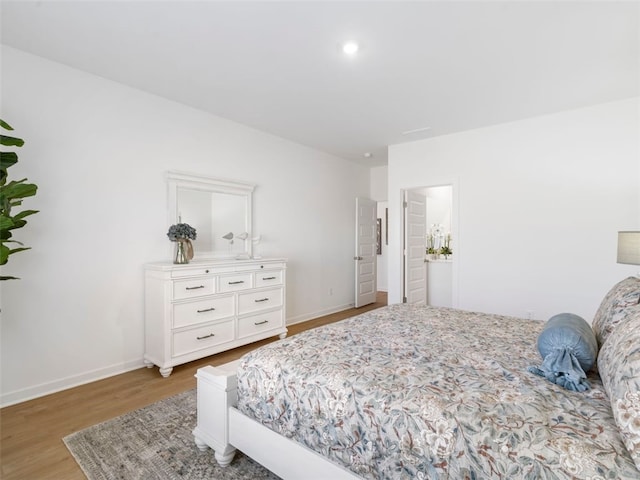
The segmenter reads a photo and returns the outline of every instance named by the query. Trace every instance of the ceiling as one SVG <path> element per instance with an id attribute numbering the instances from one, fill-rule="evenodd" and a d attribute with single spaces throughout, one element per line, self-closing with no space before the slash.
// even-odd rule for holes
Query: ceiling
<path id="1" fill-rule="evenodd" d="M 369 166 L 387 164 L 387 146 L 515 120 L 640 95 L 640 2 L 412 1 L 306 1 L 284 2 L 260 1 L 10 1 L 1 0 L 1 43 L 233 120 L 233 121 Z M 355 57 L 346 57 L 340 47 L 347 40 L 357 40 L 361 49 Z"/>

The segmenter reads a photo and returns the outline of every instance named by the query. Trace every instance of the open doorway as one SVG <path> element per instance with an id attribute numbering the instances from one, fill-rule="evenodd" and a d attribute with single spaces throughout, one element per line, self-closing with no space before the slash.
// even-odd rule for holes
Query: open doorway
<path id="1" fill-rule="evenodd" d="M 454 260 L 454 216 L 453 185 L 436 185 L 432 186 L 409 189 L 403 192 L 404 199 L 403 210 L 403 250 L 404 254 L 403 265 L 403 301 L 407 303 L 424 303 L 435 306 L 454 306 Z"/>

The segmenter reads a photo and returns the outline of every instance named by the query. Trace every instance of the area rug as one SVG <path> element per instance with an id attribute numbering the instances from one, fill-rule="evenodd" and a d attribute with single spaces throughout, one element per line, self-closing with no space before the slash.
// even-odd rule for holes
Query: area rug
<path id="1" fill-rule="evenodd" d="M 225 480 L 254 479 L 279 479 L 275 475 L 239 452 L 228 467 L 223 468 L 218 465 L 210 448 L 203 452 L 196 447 L 192 433 L 196 423 L 196 390 L 191 390 L 64 437 L 64 442 L 89 480 L 145 480 L 202 479 Z"/>

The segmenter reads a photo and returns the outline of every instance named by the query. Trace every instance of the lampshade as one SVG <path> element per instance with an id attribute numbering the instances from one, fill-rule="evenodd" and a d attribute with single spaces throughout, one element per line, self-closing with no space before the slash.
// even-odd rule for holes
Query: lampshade
<path id="1" fill-rule="evenodd" d="M 619 231 L 618 237 L 617 263 L 625 264 L 640 265 L 640 231 Z"/>

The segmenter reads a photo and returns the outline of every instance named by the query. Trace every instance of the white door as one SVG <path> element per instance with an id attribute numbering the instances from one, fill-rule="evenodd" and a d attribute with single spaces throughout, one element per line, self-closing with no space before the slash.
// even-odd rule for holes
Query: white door
<path id="1" fill-rule="evenodd" d="M 404 213 L 404 303 L 426 304 L 426 196 L 411 190 L 405 192 Z"/>
<path id="2" fill-rule="evenodd" d="M 355 253 L 354 259 L 355 265 L 355 308 L 360 307 L 375 302 L 376 298 L 377 284 L 376 268 L 377 260 L 377 241 L 376 237 L 377 229 L 377 203 L 372 200 L 364 198 L 356 198 L 356 230 Z"/>

